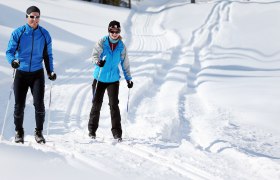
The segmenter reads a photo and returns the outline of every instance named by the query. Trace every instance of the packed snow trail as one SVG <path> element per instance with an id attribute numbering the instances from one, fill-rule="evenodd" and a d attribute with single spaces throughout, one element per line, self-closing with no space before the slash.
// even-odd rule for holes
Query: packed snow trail
<path id="1" fill-rule="evenodd" d="M 172 13 L 186 12 L 186 8 L 193 12 L 206 5 L 202 4 L 195 6 L 181 0 L 162 0 L 157 2 L 141 1 L 141 5 L 131 10 L 125 23 L 122 29 L 128 31 L 123 33 L 125 42 L 128 47 L 133 78 L 135 85 L 131 91 L 129 113 L 126 120 L 126 103 L 128 90 L 125 82 L 121 80 L 120 91 L 120 105 L 124 139 L 121 144 L 112 139 L 109 107 L 106 95 L 102 107 L 99 127 L 96 140 L 91 140 L 88 136 L 87 124 L 91 106 L 92 94 L 91 86 L 93 65 L 89 58 L 93 43 L 85 38 L 85 33 L 77 33 L 72 43 L 68 44 L 62 41 L 56 41 L 75 53 L 74 57 L 62 51 L 58 51 L 62 60 L 57 63 L 58 78 L 52 89 L 52 97 L 50 130 L 46 145 L 36 144 L 33 135 L 33 130 L 27 129 L 25 146 L 34 148 L 46 152 L 54 152 L 66 157 L 70 161 L 76 160 L 92 169 L 96 169 L 121 179 L 249 179 L 277 177 L 277 162 L 270 164 L 266 167 L 265 162 L 271 159 L 260 159 L 250 156 L 249 151 L 232 142 L 233 137 L 228 140 L 218 139 L 220 131 L 213 135 L 217 127 L 224 127 L 218 123 L 225 123 L 229 134 L 238 128 L 233 125 L 228 126 L 225 122 L 232 116 L 222 109 L 208 111 L 207 103 L 199 97 L 198 88 L 204 81 L 200 79 L 203 68 L 202 61 L 206 58 L 217 34 L 224 23 L 230 21 L 231 1 L 219 1 L 207 4 L 208 11 L 202 12 L 196 25 L 189 25 L 191 30 L 187 33 L 171 28 L 166 21 L 171 18 Z M 49 23 L 58 25 L 62 23 L 67 27 L 79 21 L 74 19 L 70 23 L 67 16 L 67 21 L 55 18 L 46 19 Z M 210 118 L 214 131 L 210 132 L 197 128 L 196 123 L 207 121 Z M 32 98 L 30 94 L 27 99 L 26 117 L 33 117 Z M 14 129 L 11 121 L 4 136 L 9 138 L 7 144 L 12 144 Z M 265 168 L 275 167 L 270 174 L 260 172 L 255 175 L 255 169 Z M 57 39 L 65 34 L 70 37 L 74 35 L 54 26 L 55 32 L 59 32 Z M 50 9 L 62 8 L 53 3 L 48 1 Z M 84 10 L 85 17 L 92 17 L 92 10 Z M 77 24 L 86 28 L 90 27 L 90 22 Z M 82 42 L 86 43 L 86 49 L 76 45 Z M 74 6 L 75 11 L 74 18 L 81 12 Z M 48 99 L 49 86 L 47 83 L 46 92 L 46 99 Z M 34 122 L 26 120 L 30 127 L 34 127 Z M 100 28 L 96 24 L 92 24 L 93 29 Z M 209 140 L 203 138 L 209 135 Z M 101 37 L 94 37 L 94 41 Z M 8 118 L 12 120 L 12 113 Z M 234 159 L 237 155 L 240 159 Z M 261 163 L 265 165 L 256 166 Z"/>
<path id="2" fill-rule="evenodd" d="M 171 76 L 177 76 L 177 71 L 181 71 L 180 75 L 185 80 L 187 68 L 182 68 L 175 51 L 173 52 L 180 40 L 175 43 L 168 38 L 177 38 L 175 32 L 164 29 L 160 26 L 165 14 L 164 9 L 169 9 L 175 6 L 171 3 L 163 3 L 159 12 L 158 9 L 152 9 L 146 12 L 145 8 L 150 4 L 143 8 L 135 9 L 132 13 L 131 23 L 136 24 L 131 30 L 131 39 L 127 42 L 131 58 L 131 67 L 133 67 L 135 83 L 139 85 L 141 81 L 146 82 L 137 88 L 137 85 L 132 91 L 130 107 L 130 112 L 127 123 L 122 126 L 127 129 L 127 134 L 130 138 L 125 137 L 122 143 L 115 144 L 111 137 L 109 109 L 107 105 L 108 98 L 103 103 L 100 122 L 100 127 L 97 132 L 97 141 L 90 140 L 88 136 L 87 125 L 92 96 L 90 76 L 92 72 L 91 60 L 88 59 L 80 63 L 71 63 L 74 59 L 70 60 L 63 65 L 64 71 L 55 82 L 52 91 L 51 117 L 49 134 L 47 141 L 46 146 L 37 145 L 34 143 L 33 136 L 27 136 L 33 132 L 27 132 L 25 144 L 41 150 L 55 152 L 72 157 L 90 166 L 113 174 L 117 177 L 122 177 L 124 173 L 136 178 L 140 168 L 146 173 L 140 176 L 144 178 L 177 179 L 184 179 L 188 178 L 203 179 L 212 179 L 213 177 L 205 171 L 191 165 L 183 166 L 177 164 L 177 160 L 170 160 L 163 155 L 159 156 L 152 148 L 153 146 L 157 147 L 166 146 L 166 142 L 159 142 L 157 133 L 164 133 L 163 138 L 168 140 L 172 131 L 180 126 L 179 122 L 176 122 L 179 117 L 176 110 L 178 101 L 174 101 L 170 107 L 172 111 L 163 123 L 155 129 L 156 121 L 163 119 L 148 118 L 143 118 L 142 114 L 149 116 L 156 116 L 148 111 L 137 112 L 137 109 L 141 109 L 147 98 L 142 98 L 143 94 L 148 96 L 157 104 L 168 92 L 170 87 L 179 86 L 169 98 L 179 99 L 178 94 L 185 85 L 183 81 L 180 83 L 173 83 L 172 78 L 181 78 Z M 127 91 L 124 83 L 121 84 L 120 100 L 125 100 L 127 95 Z M 26 116 L 32 116 L 33 112 L 33 107 L 26 107 Z M 123 120 L 126 112 L 124 107 L 125 102 L 119 105 L 123 111 L 122 114 Z M 145 134 L 145 131 L 141 131 L 142 127 L 150 129 L 151 134 Z M 32 104 L 32 97 L 29 93 L 27 100 L 27 104 Z M 159 107 L 158 112 L 161 113 L 166 111 L 165 107 Z M 154 88 L 150 92 L 146 91 L 151 84 Z M 143 126 L 139 120 L 150 123 Z M 145 74 L 147 69 L 149 74 L 147 78 Z M 87 56 L 81 52 L 82 57 Z M 45 92 L 49 91 L 48 85 Z M 62 68 L 58 65 L 58 71 Z M 48 93 L 46 93 L 46 99 L 48 99 Z M 152 69 L 155 73 L 150 73 Z M 147 93 L 142 93 L 144 89 Z M 165 114 L 160 114 L 160 118 Z M 171 125 L 171 129 L 166 128 Z M 154 4 L 155 7 L 160 4 Z M 170 77 L 170 83 L 167 81 Z M 177 142 L 177 136 L 174 140 Z M 136 132 L 134 128 L 138 129 Z"/>
<path id="3" fill-rule="evenodd" d="M 177 165 L 176 161 L 170 160 L 158 155 L 148 147 L 153 147 L 153 140 L 158 143 L 156 133 L 162 133 L 162 129 L 172 124 L 177 115 L 176 111 L 169 116 L 173 118 L 160 126 L 158 131 L 154 131 L 152 135 L 141 136 L 141 134 L 133 134 L 134 128 L 141 129 L 141 124 L 139 127 L 137 107 L 141 108 L 143 89 L 147 89 L 150 84 L 143 83 L 142 87 L 137 87 L 132 90 L 132 97 L 130 105 L 131 110 L 126 124 L 123 123 L 124 128 L 127 128 L 127 133 L 130 139 L 124 138 L 124 142 L 115 144 L 110 131 L 110 122 L 109 109 L 107 105 L 108 98 L 103 102 L 103 106 L 101 114 L 100 127 L 97 132 L 98 139 L 95 141 L 90 140 L 88 136 L 87 125 L 92 96 L 90 76 L 92 72 L 91 60 L 88 59 L 79 63 L 72 63 L 77 59 L 68 59 L 68 62 L 64 61 L 63 66 L 58 66 L 57 71 L 63 72 L 54 83 L 52 90 L 51 119 L 50 124 L 49 135 L 45 146 L 38 145 L 33 141 L 32 131 L 27 131 L 24 146 L 31 146 L 37 149 L 54 152 L 77 159 L 93 168 L 109 172 L 117 177 L 122 177 L 124 173 L 136 178 L 140 168 L 146 173 L 140 176 L 144 178 L 177 179 L 193 178 L 200 179 L 211 179 L 212 176 L 196 167 L 191 165 L 187 168 L 181 165 Z M 172 2 L 169 6 L 163 3 L 161 11 L 155 10 L 151 10 L 147 13 L 144 9 L 137 9 L 131 13 L 133 24 L 138 24 L 130 30 L 132 39 L 127 43 L 131 54 L 131 66 L 136 68 L 133 69 L 136 84 L 142 81 L 153 83 L 157 90 L 146 93 L 156 102 L 168 93 L 168 87 L 173 86 L 174 83 L 165 85 L 166 78 L 170 78 L 176 69 L 176 62 L 170 62 L 171 67 L 165 65 L 171 61 L 170 57 L 177 58 L 170 48 L 177 46 L 177 43 L 170 44 L 169 37 L 176 38 L 176 33 L 168 30 L 163 29 L 160 25 L 165 15 L 164 9 L 168 8 L 172 8 Z M 32 117 L 33 111 L 31 93 L 27 98 L 27 104 L 31 104 L 25 110 L 26 117 Z M 121 85 L 120 100 L 126 100 L 127 92 L 124 82 Z M 155 67 L 154 73 L 149 73 L 150 79 L 145 76 L 146 65 L 150 66 L 149 71 Z M 91 54 L 85 54 L 86 50 L 79 54 L 85 59 Z M 164 71 L 171 71 L 158 81 L 157 78 L 163 75 Z M 154 146 L 165 146 L 165 142 L 160 142 Z M 178 108 L 175 100 L 171 109 Z M 10 130 L 10 140 L 13 140 L 13 134 Z M 166 111 L 164 107 L 159 108 L 160 112 Z M 174 92 L 174 98 L 178 99 L 177 92 Z M 157 94 L 157 92 L 166 89 L 165 92 Z M 122 110 L 124 110 L 124 103 L 120 105 Z M 134 146 L 142 143 L 143 147 Z M 121 116 L 125 118 L 125 110 Z M 46 91 L 50 90 L 47 83 Z M 50 96 L 46 92 L 46 99 Z M 150 115 L 146 112 L 139 112 L 145 114 Z M 140 57 L 136 53 L 142 53 Z M 160 62 L 164 56 L 164 62 Z M 142 134 L 146 132 L 137 131 Z M 147 124 L 147 127 L 154 128 Z M 137 63 L 142 64 L 137 67 Z M 185 77 L 185 72 L 181 74 Z M 29 124 L 34 126 L 34 122 Z M 145 139 L 150 137 L 150 141 Z M 12 123 L 9 128 L 12 129 Z M 140 149 L 144 147 L 145 151 Z M 150 124 L 154 125 L 155 121 Z M 177 124 L 174 128 L 178 128 Z M 166 138 L 170 138 L 168 134 Z"/>

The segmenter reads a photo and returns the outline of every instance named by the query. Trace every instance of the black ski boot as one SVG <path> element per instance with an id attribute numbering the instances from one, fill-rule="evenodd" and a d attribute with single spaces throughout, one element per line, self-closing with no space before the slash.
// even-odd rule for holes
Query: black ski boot
<path id="1" fill-rule="evenodd" d="M 119 142 L 123 141 L 122 140 L 121 136 L 117 135 L 114 135 L 114 139 L 115 139 Z"/>
<path id="2" fill-rule="evenodd" d="M 89 132 L 89 137 L 92 139 L 96 139 L 96 134 L 93 132 Z"/>
<path id="3" fill-rule="evenodd" d="M 21 129 L 17 131 L 16 130 L 15 139 L 15 143 L 22 143 L 23 145 L 24 141 L 24 131 L 25 130 Z"/>
<path id="4" fill-rule="evenodd" d="M 37 128 L 35 128 L 35 134 L 34 132 L 36 142 L 41 144 L 45 144 L 45 138 L 43 137 L 42 130 L 37 130 Z"/>

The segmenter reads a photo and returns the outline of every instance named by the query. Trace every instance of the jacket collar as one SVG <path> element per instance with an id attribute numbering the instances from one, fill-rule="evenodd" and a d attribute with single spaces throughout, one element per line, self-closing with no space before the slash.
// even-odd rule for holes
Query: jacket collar
<path id="1" fill-rule="evenodd" d="M 105 37 L 104 45 L 110 48 L 109 37 L 110 36 L 105 36 L 104 39 Z M 122 48 L 123 46 L 122 40 L 119 40 L 115 49 Z"/>
<path id="2" fill-rule="evenodd" d="M 27 24 L 29 23 L 26 23 L 25 26 L 26 30 L 29 31 L 33 31 L 34 30 L 35 31 L 39 29 L 40 28 L 39 24 L 36 29 L 34 29 Z"/>

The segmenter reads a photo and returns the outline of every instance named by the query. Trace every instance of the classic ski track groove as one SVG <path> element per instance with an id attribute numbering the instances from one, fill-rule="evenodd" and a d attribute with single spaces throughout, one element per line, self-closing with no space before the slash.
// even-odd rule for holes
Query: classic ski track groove
<path id="1" fill-rule="evenodd" d="M 117 148 L 120 150 L 124 151 L 125 154 L 129 153 L 133 155 L 137 156 L 157 165 L 163 166 L 168 168 L 179 175 L 188 177 L 190 178 L 207 180 L 205 179 L 220 179 L 216 176 L 215 178 L 206 172 L 197 168 L 194 166 L 187 164 L 182 165 L 176 164 L 176 160 L 173 161 L 169 159 L 150 150 L 142 148 L 129 145 L 125 141 L 119 143 L 105 139 L 101 141 L 95 141 L 87 140 L 88 146 L 94 146 L 97 142 L 97 144 L 101 143 L 108 148 Z M 30 146 L 36 149 L 45 151 L 56 152 L 60 154 L 70 158 L 74 158 L 92 167 L 113 175 L 118 175 L 119 173 L 117 169 L 110 168 L 108 172 L 108 165 L 101 163 L 97 163 L 100 162 L 96 160 L 96 157 L 93 157 L 89 154 L 84 154 L 82 150 L 76 148 L 77 144 L 74 142 L 82 142 L 82 140 L 75 139 L 73 142 L 67 140 L 64 142 L 54 141 L 48 142 L 48 140 L 46 144 L 39 144 L 34 141 L 31 136 L 27 136 L 25 142 L 25 143 L 20 145 L 26 146 Z M 68 142 L 68 146 L 72 144 L 71 150 L 67 149 L 63 144 Z M 111 154 L 106 158 L 110 159 Z M 98 158 L 104 158 L 103 156 Z"/>
<path id="2" fill-rule="evenodd" d="M 119 143 L 115 146 L 123 150 L 128 151 L 136 155 L 153 162 L 159 164 L 157 165 L 162 165 L 170 168 L 174 171 L 184 176 L 196 179 L 220 179 L 216 177 L 215 178 L 209 174 L 204 171 L 197 168 L 196 167 L 189 164 L 184 164 L 184 166 L 179 164 L 176 164 L 176 161 L 172 161 L 169 159 L 157 153 L 150 150 L 145 149 L 128 145 L 123 143 Z"/>
<path id="3" fill-rule="evenodd" d="M 88 91 L 90 91 L 91 88 L 92 87 L 87 84 L 81 84 L 73 94 L 71 97 L 72 97 L 65 114 L 65 120 L 64 120 L 67 125 L 72 122 L 79 122 L 80 118 L 80 116 L 79 112 L 81 112 L 81 108 L 83 107 L 73 105 L 76 103 L 77 103 L 80 105 L 81 105 L 83 101 L 85 96 L 86 96 Z"/>

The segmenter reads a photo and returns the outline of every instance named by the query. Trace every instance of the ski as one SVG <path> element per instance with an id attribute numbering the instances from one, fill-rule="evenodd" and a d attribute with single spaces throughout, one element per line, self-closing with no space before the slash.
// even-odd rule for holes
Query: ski
<path id="1" fill-rule="evenodd" d="M 24 144 L 24 140 L 23 139 L 19 139 L 14 141 L 16 142 L 14 143 L 19 143 Z"/>
<path id="2" fill-rule="evenodd" d="M 116 138 L 117 142 L 122 142 L 122 138 L 117 138 L 117 140 Z"/>

